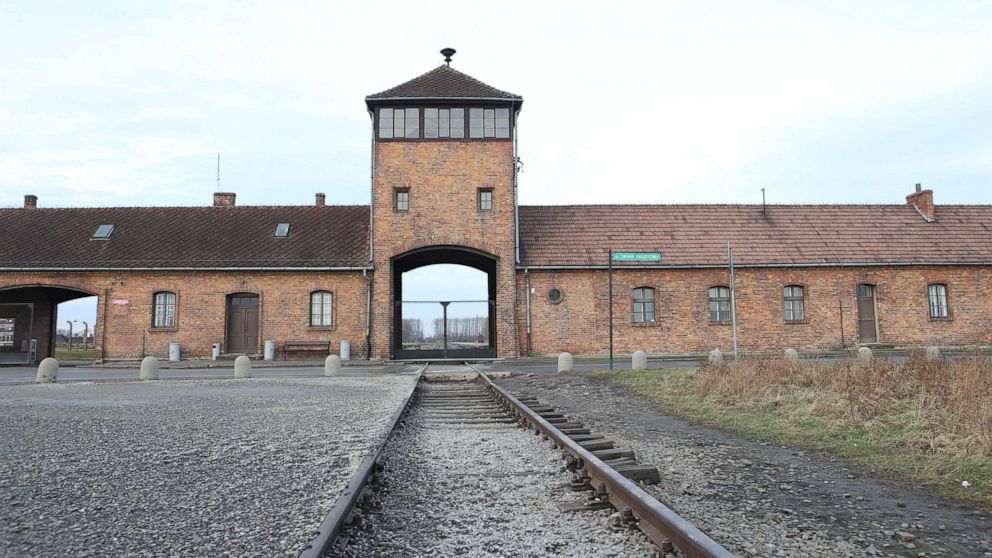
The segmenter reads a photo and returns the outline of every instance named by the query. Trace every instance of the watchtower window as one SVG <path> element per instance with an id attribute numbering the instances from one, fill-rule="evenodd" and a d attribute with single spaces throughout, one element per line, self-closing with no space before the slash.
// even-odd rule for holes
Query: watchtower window
<path id="1" fill-rule="evenodd" d="M 465 108 L 424 108 L 424 138 L 429 139 L 445 139 L 449 138 L 458 139 L 464 138 L 465 130 Z"/>
<path id="2" fill-rule="evenodd" d="M 409 190 L 403 189 L 396 189 L 394 196 L 394 203 L 395 211 L 400 212 L 405 212 L 409 211 Z"/>
<path id="3" fill-rule="evenodd" d="M 470 120 L 469 125 L 469 138 L 509 138 L 509 109 L 505 108 L 497 108 L 493 109 L 487 108 L 471 108 L 469 111 Z"/>
<path id="4" fill-rule="evenodd" d="M 478 194 L 478 208 L 480 212 L 492 212 L 493 208 L 493 189 L 479 189 Z"/>
<path id="5" fill-rule="evenodd" d="M 420 138 L 420 118 L 419 109 L 415 108 L 401 108 L 397 109 L 389 108 L 379 108 L 379 137 L 386 139 L 400 138 L 415 139 Z"/>

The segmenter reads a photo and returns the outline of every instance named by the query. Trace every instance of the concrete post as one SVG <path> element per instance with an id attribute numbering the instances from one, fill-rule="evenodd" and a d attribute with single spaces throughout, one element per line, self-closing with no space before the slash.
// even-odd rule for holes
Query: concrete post
<path id="1" fill-rule="evenodd" d="M 925 360 L 928 362 L 935 362 L 941 360 L 941 353 L 939 347 L 935 346 L 928 346 L 925 350 Z"/>
<path id="2" fill-rule="evenodd" d="M 558 356 L 557 367 L 558 372 L 569 372 L 573 371 L 573 358 L 571 354 L 567 352 L 563 352 Z"/>
<path id="3" fill-rule="evenodd" d="M 234 367 L 235 373 L 235 378 L 250 378 L 252 375 L 250 358 L 244 355 L 241 355 L 235 359 Z"/>
<path id="4" fill-rule="evenodd" d="M 643 370 L 647 369 L 647 356 L 645 352 L 638 350 L 633 353 L 632 357 L 632 361 L 631 370 Z"/>
<path id="5" fill-rule="evenodd" d="M 722 364 L 724 360 L 722 352 L 718 349 L 714 348 L 709 354 L 708 359 L 709 364 L 714 365 L 718 365 Z"/>
<path id="6" fill-rule="evenodd" d="M 151 356 L 149 356 L 142 359 L 140 367 L 140 374 L 139 376 L 141 380 L 159 380 L 158 358 Z"/>
<path id="7" fill-rule="evenodd" d="M 857 357 L 859 363 L 866 364 L 871 362 L 873 358 L 873 354 L 871 349 L 867 347 L 859 347 Z"/>
<path id="8" fill-rule="evenodd" d="M 59 362 L 55 359 L 50 357 L 42 360 L 39 365 L 36 377 L 36 383 L 53 383 L 57 382 L 57 378 L 59 367 Z"/>
<path id="9" fill-rule="evenodd" d="M 341 375 L 341 358 L 336 355 L 330 355 L 325 359 L 324 368 L 324 377 L 335 377 Z"/>
<path id="10" fill-rule="evenodd" d="M 799 355 L 796 350 L 791 348 L 787 348 L 784 352 L 784 357 L 787 362 L 792 363 L 799 363 Z"/>

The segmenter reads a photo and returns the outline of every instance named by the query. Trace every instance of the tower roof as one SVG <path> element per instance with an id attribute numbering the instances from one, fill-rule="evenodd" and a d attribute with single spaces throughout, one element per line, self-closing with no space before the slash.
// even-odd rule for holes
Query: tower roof
<path id="1" fill-rule="evenodd" d="M 493 87 L 446 65 L 442 65 L 430 71 L 406 82 L 381 92 L 366 96 L 366 102 L 370 105 L 381 101 L 400 100 L 477 100 L 512 102 L 521 103 L 522 97 Z"/>

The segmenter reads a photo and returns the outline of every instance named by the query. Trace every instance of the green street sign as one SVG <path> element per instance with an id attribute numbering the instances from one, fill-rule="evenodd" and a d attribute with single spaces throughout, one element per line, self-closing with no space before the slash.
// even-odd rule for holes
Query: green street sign
<path id="1" fill-rule="evenodd" d="M 662 257 L 661 252 L 612 252 L 612 261 L 619 262 L 660 262 Z"/>

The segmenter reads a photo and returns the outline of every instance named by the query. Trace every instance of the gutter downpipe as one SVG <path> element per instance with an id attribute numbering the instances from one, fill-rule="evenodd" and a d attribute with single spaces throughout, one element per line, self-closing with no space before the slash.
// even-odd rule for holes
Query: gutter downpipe
<path id="1" fill-rule="evenodd" d="M 369 260 L 371 264 L 374 260 L 374 204 L 375 200 L 374 193 L 375 152 L 375 136 L 376 132 L 375 123 L 374 111 L 370 109 L 369 112 L 371 122 L 370 161 L 370 196 L 369 215 L 370 219 L 369 224 L 369 247 L 370 253 Z"/>
<path id="2" fill-rule="evenodd" d="M 518 266 L 521 262 L 520 255 L 519 211 L 518 192 L 518 172 L 519 166 L 518 143 L 518 117 L 520 110 L 514 110 L 513 148 L 513 190 L 515 227 L 514 231 L 515 237 L 515 262 Z"/>
<path id="3" fill-rule="evenodd" d="M 107 317 L 110 289 L 104 289 L 103 312 L 101 323 L 101 342 L 100 361 L 101 363 L 106 361 L 106 345 Z"/>
<path id="4" fill-rule="evenodd" d="M 525 268 L 524 270 L 526 290 L 526 325 L 527 347 L 527 356 L 532 356 L 532 332 L 531 303 L 531 287 L 529 269 Z"/>
<path id="5" fill-rule="evenodd" d="M 365 269 L 362 273 L 367 285 L 366 325 L 365 338 L 366 359 L 370 361 L 372 357 L 371 350 L 371 332 L 372 322 L 371 318 L 372 296 L 372 278 Z"/>

